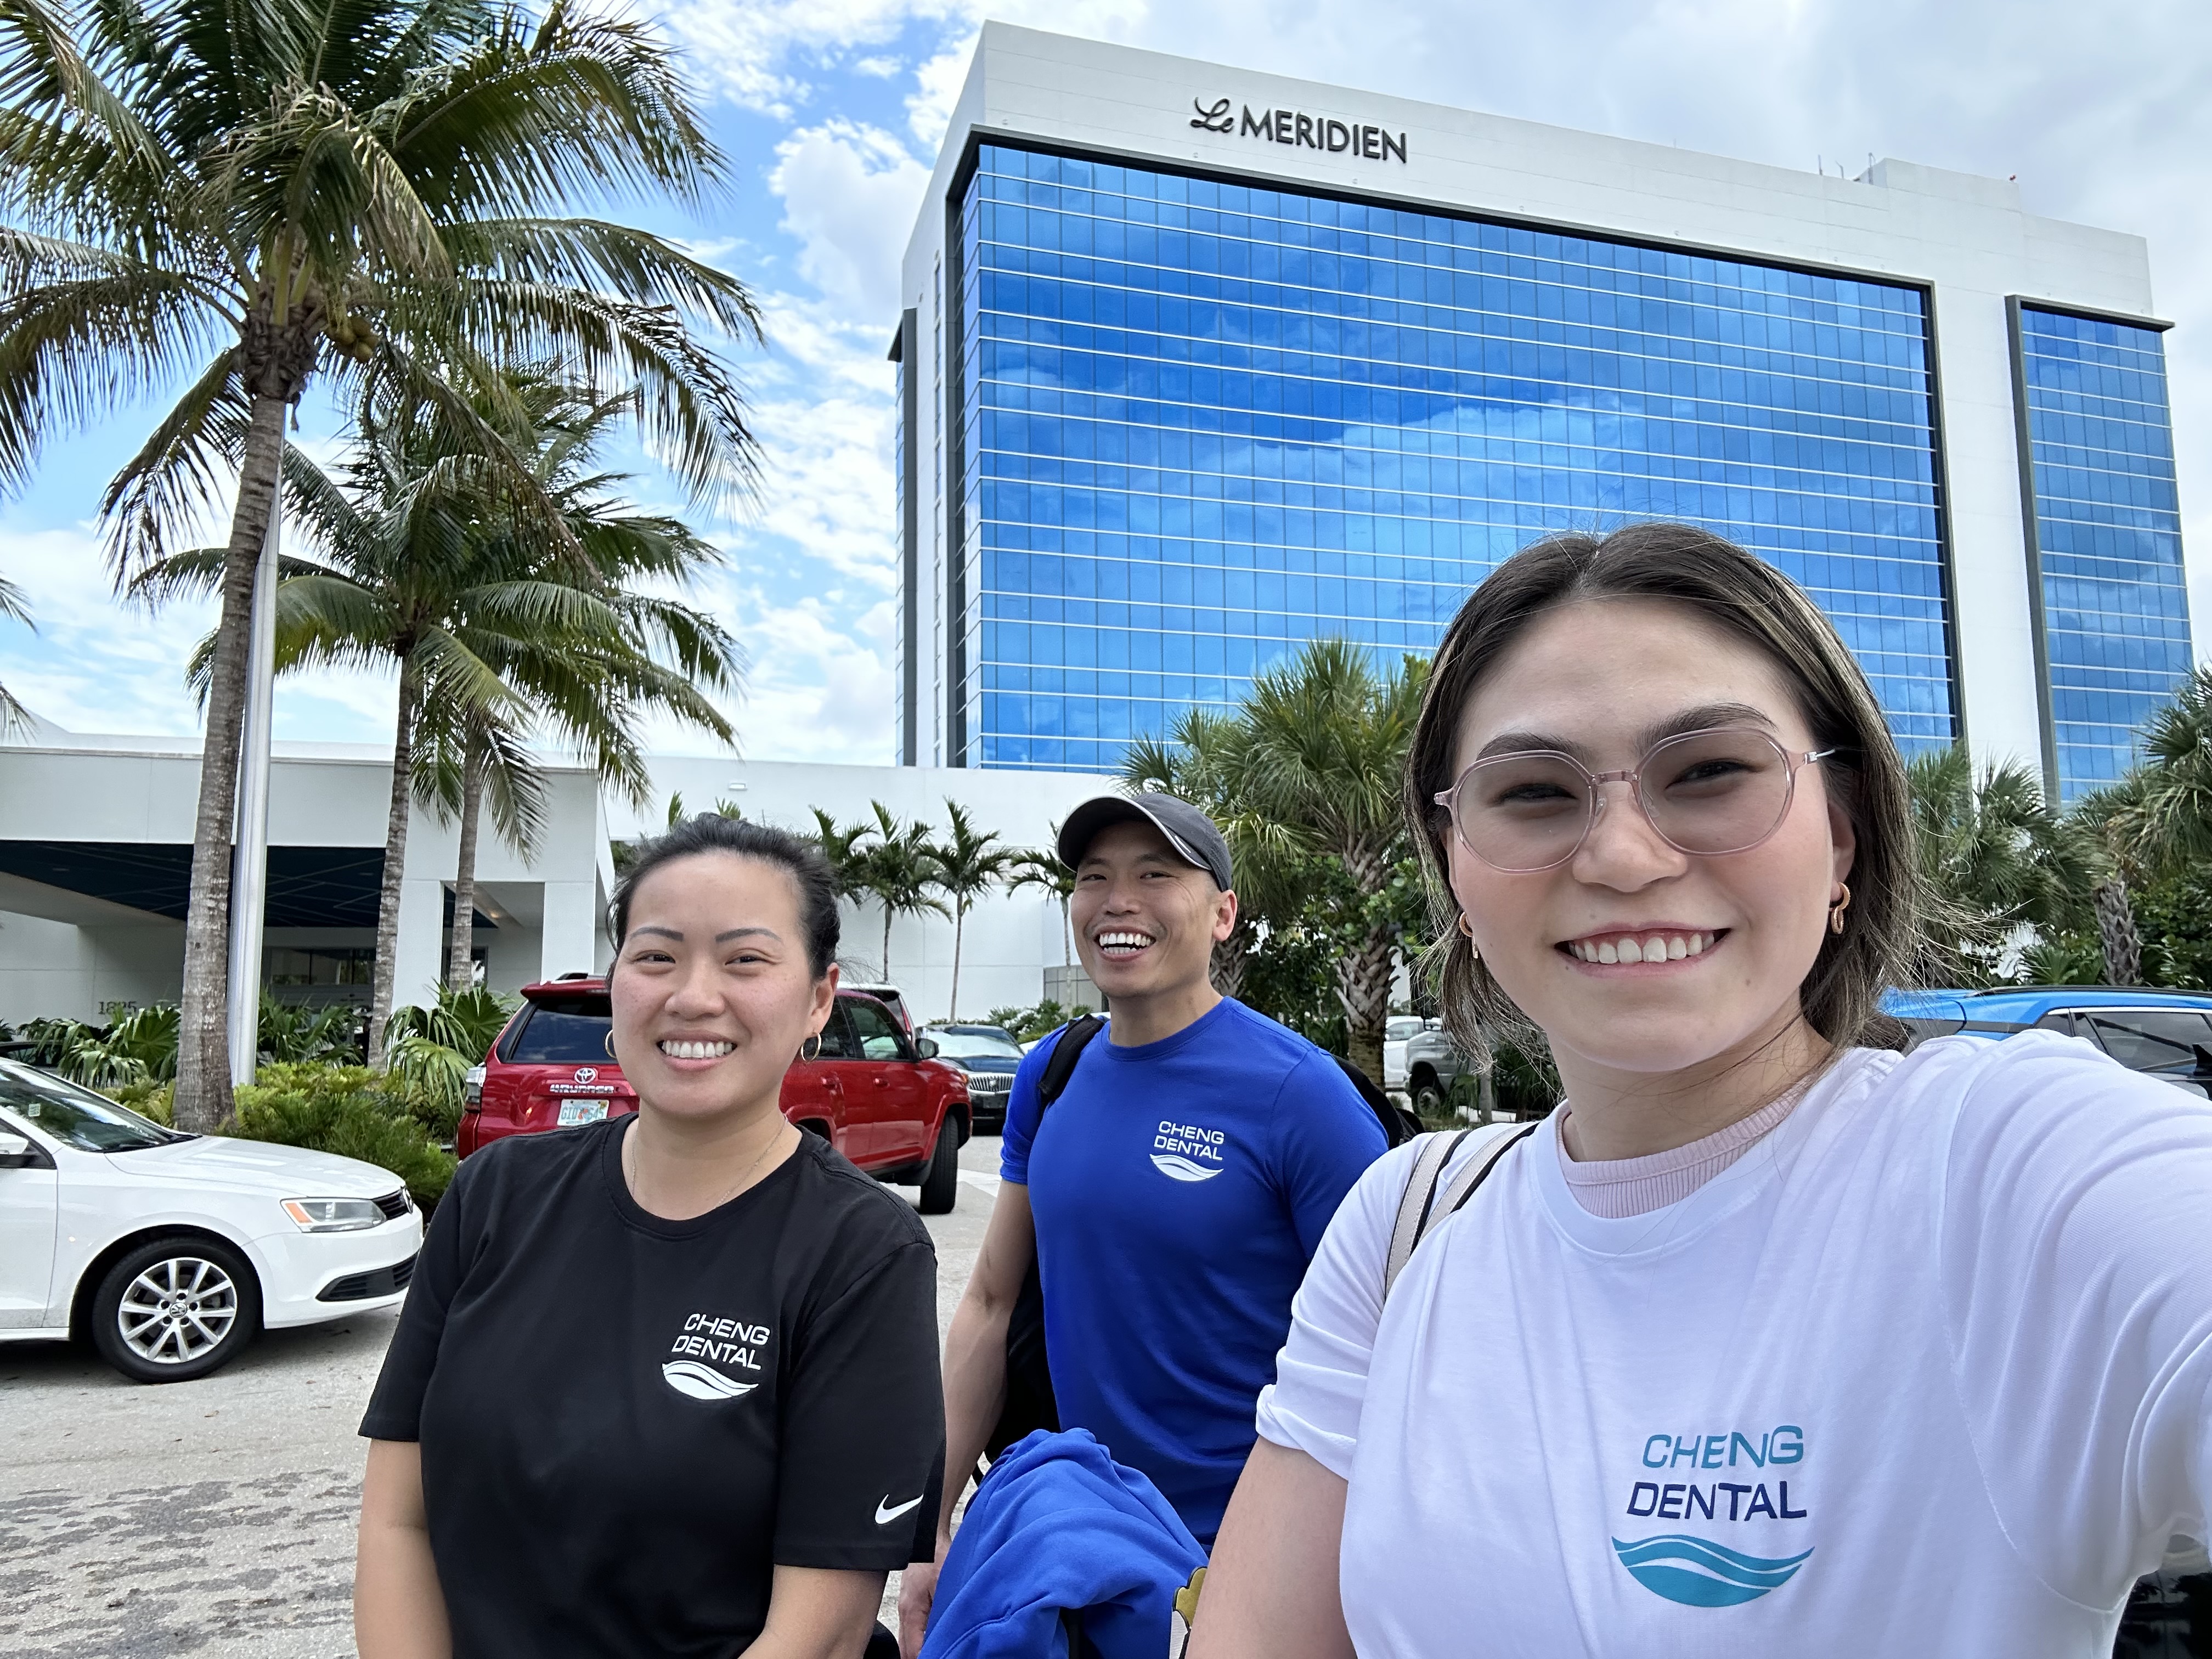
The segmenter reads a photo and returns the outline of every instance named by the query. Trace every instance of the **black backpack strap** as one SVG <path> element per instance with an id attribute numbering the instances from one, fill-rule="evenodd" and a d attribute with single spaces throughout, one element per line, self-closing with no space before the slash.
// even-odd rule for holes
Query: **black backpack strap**
<path id="1" fill-rule="evenodd" d="M 1361 1067 L 1346 1057 L 1324 1050 L 1375 1115 L 1384 1132 L 1387 1147 L 1394 1148 L 1407 1142 L 1423 1132 L 1419 1119 L 1395 1103 Z"/>
<path id="2" fill-rule="evenodd" d="M 1035 1250 L 1010 1316 L 1006 1336 L 1005 1395 L 998 1419 L 986 1440 L 986 1455 L 994 1460 L 1010 1445 L 1038 1428 L 1057 1431 L 1060 1426 L 1047 1357 L 1040 1266 Z M 1104 1018 L 1086 1014 L 1066 1025 L 1048 1059 L 1039 1085 L 1040 1115 L 1065 1091 L 1085 1046 L 1107 1027 Z"/>
<path id="3" fill-rule="evenodd" d="M 1040 1114 L 1064 1092 L 1085 1048 L 1106 1027 L 1107 1021 L 1099 1015 L 1085 1015 L 1066 1024 L 1048 1059 L 1039 1085 Z"/>
<path id="4" fill-rule="evenodd" d="M 1466 1204 L 1507 1152 L 1534 1133 L 1540 1124 L 1532 1124 L 1516 1132 L 1499 1133 L 1438 1190 L 1444 1170 L 1474 1130 L 1425 1136 L 1401 1202 L 1386 1255 L 1382 1287 L 1384 1300 L 1422 1241 Z"/>

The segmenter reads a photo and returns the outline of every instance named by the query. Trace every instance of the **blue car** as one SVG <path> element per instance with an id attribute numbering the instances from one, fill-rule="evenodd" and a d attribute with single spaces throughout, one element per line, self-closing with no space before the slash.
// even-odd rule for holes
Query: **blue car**
<path id="1" fill-rule="evenodd" d="M 2128 1067 L 2199 1096 L 2212 1097 L 2212 994 L 2156 990 L 2060 986 L 1962 990 L 1891 991 L 1883 1000 L 1884 1011 L 1902 1019 L 1923 1037 L 1962 1033 L 1996 1041 L 2027 1029 L 2052 1030 L 2093 1042 Z"/>
<path id="2" fill-rule="evenodd" d="M 1963 990 L 1892 991 L 1881 1006 L 1923 1038 L 1959 1034 L 1996 1041 L 2025 1030 L 2052 1030 L 2094 1043 L 2128 1067 L 2199 1096 L 2212 1097 L 2212 995 L 2142 989 L 2059 986 Z M 2139 1582 L 2124 1613 L 2113 1652 L 2116 1659 L 2191 1659 L 2212 1652 L 2212 1565 L 2201 1542 L 2176 1539 L 2176 1549 L 2160 1570 Z"/>

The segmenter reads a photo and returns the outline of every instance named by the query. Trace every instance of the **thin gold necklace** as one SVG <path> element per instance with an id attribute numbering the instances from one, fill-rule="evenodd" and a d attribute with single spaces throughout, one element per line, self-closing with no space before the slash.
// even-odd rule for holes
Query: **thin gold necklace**
<path id="1" fill-rule="evenodd" d="M 765 1146 L 732 1186 L 719 1198 L 698 1214 L 708 1213 L 730 1201 L 739 1193 L 769 1154 L 781 1144 L 782 1131 L 788 1125 L 779 1120 Z M 623 1161 L 625 1176 L 633 1200 L 649 1213 L 656 1214 L 644 1200 L 640 1187 L 635 1147 L 626 1131 L 623 1146 Z"/>

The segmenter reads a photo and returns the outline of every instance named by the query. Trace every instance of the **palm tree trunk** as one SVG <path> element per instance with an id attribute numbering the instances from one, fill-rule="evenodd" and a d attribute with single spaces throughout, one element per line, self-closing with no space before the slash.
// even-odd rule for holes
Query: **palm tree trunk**
<path id="1" fill-rule="evenodd" d="M 1346 1016 L 1348 1058 L 1379 1084 L 1383 1074 L 1382 1045 L 1392 976 L 1394 949 L 1388 931 L 1381 927 L 1371 928 L 1362 945 L 1337 964 L 1338 996 Z"/>
<path id="2" fill-rule="evenodd" d="M 246 699 L 254 579 L 276 488 L 286 404 L 276 398 L 256 396 L 246 438 L 239 490 L 221 583 L 221 608 L 210 671 L 185 927 L 174 1120 L 179 1127 L 198 1133 L 211 1132 L 228 1121 L 233 1112 L 228 1031 L 228 961 L 233 841 L 243 711 Z"/>
<path id="3" fill-rule="evenodd" d="M 473 922 L 479 823 L 488 756 L 484 744 L 472 738 L 465 752 L 454 897 L 454 914 L 446 980 L 449 988 L 457 992 L 468 989 L 473 982 Z"/>
<path id="4" fill-rule="evenodd" d="M 1072 967 L 1073 963 L 1072 946 L 1072 923 L 1069 899 L 1063 895 L 1059 901 L 1063 920 L 1063 967 Z"/>
<path id="5" fill-rule="evenodd" d="M 385 1069 L 384 1035 L 393 1006 L 397 969 L 396 951 L 411 796 L 414 724 L 419 686 L 410 653 L 403 649 L 390 800 L 376 933 L 368 1036 L 368 1063 L 377 1071 Z"/>
<path id="6" fill-rule="evenodd" d="M 1252 940 L 1252 929 L 1241 915 L 1228 938 L 1214 944 L 1211 952 L 1210 975 L 1215 990 L 1224 998 L 1239 999 Z"/>
<path id="7" fill-rule="evenodd" d="M 2106 964 L 2106 983 L 2125 988 L 2141 983 L 2141 945 L 2124 880 L 2118 875 L 2097 884 L 2093 891 L 2093 903 Z"/>
<path id="8" fill-rule="evenodd" d="M 957 990 L 966 903 L 961 901 L 956 904 L 955 919 L 956 925 L 955 945 L 951 974 L 951 988 L 948 1007 L 948 1020 L 957 1020 Z"/>

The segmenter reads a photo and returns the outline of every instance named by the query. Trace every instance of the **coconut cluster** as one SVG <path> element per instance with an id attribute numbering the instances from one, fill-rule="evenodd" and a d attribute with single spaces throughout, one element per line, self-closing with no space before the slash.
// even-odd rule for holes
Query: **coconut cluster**
<path id="1" fill-rule="evenodd" d="M 327 325 L 326 337 L 338 350 L 358 363 L 366 364 L 370 361 L 376 341 L 374 331 L 367 322 L 349 315 L 340 315 Z"/>

